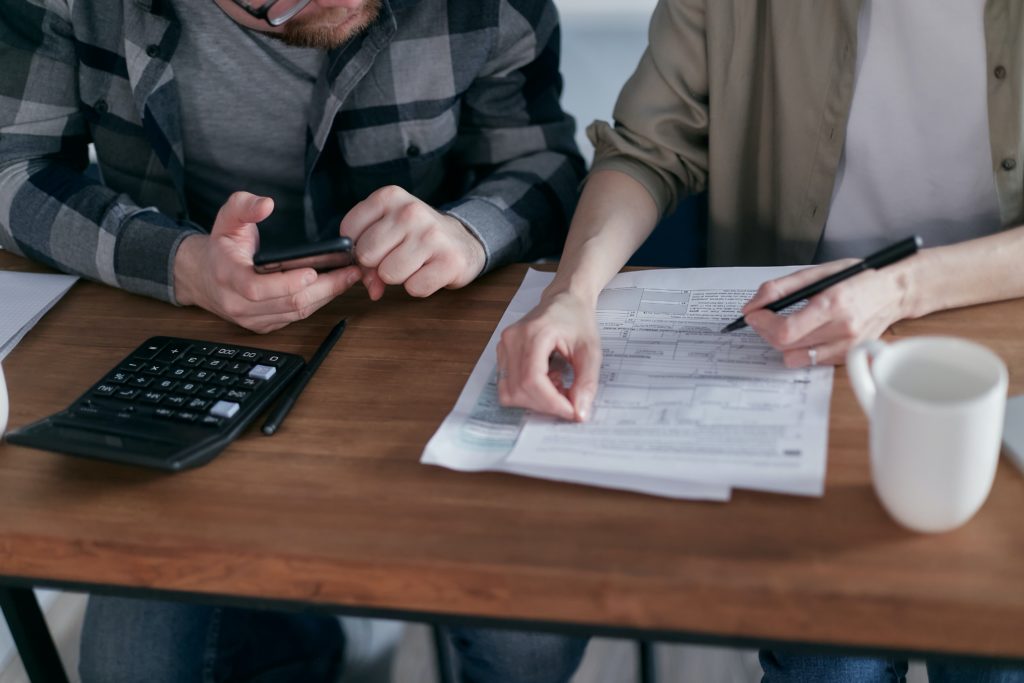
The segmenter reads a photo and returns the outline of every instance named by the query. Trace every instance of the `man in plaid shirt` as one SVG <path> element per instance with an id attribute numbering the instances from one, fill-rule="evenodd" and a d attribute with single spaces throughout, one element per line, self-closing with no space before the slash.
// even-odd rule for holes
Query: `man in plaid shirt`
<path id="1" fill-rule="evenodd" d="M 0 0 L 0 246 L 60 269 L 181 305 L 197 305 L 257 332 L 267 332 L 303 318 L 361 280 L 375 300 L 388 284 L 401 285 L 415 297 L 463 285 L 503 263 L 559 252 L 584 168 L 573 140 L 574 123 L 559 106 L 558 21 L 551 0 L 89 0 Z M 334 619 L 95 596 L 89 606 L 83 638 L 82 680 L 209 681 L 238 680 L 333 680 L 353 654 Z M 582 654 L 583 639 L 457 628 L 453 640 L 463 656 L 464 681 L 567 681 Z M 320 274 L 309 268 L 262 275 L 252 269 L 258 244 L 291 244 L 335 237 L 339 232 L 355 242 L 356 265 Z M 94 143 L 100 180 L 88 173 L 88 144 Z"/>
<path id="2" fill-rule="evenodd" d="M 528 0 L 465 2 L 426 0 L 264 0 L 80 2 L 0 0 L 0 245 L 59 269 L 183 305 L 195 304 L 255 331 L 268 332 L 308 315 L 362 278 L 372 298 L 380 298 L 386 284 L 403 285 L 415 297 L 466 285 L 478 275 L 504 263 L 559 252 L 584 168 L 573 140 L 574 123 L 559 107 L 558 22 L 551 2 Z M 319 275 L 309 268 L 268 275 L 253 274 L 252 256 L 258 245 L 257 222 L 264 243 L 298 243 L 342 235 L 353 237 L 358 266 Z M 85 177 L 88 142 L 94 143 L 102 182 Z"/>

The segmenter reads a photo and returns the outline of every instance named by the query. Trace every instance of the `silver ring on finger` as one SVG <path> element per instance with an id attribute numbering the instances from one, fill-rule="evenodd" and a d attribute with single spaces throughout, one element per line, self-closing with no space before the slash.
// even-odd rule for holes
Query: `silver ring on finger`
<path id="1" fill-rule="evenodd" d="M 813 367 L 817 366 L 818 356 L 818 351 L 815 346 L 808 349 L 809 365 Z"/>

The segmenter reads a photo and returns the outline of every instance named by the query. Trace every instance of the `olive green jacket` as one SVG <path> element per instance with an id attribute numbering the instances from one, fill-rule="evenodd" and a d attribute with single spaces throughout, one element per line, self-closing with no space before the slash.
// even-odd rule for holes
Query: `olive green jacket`
<path id="1" fill-rule="evenodd" d="M 651 22 L 648 50 L 622 91 L 614 111 L 615 127 L 599 121 L 587 130 L 597 149 L 594 170 L 613 169 L 627 173 L 646 187 L 663 214 L 680 198 L 708 189 L 709 195 L 708 263 L 715 266 L 811 263 L 824 230 L 853 96 L 860 0 L 660 0 Z M 993 169 L 1004 228 L 1024 221 L 1024 108 L 1024 3 L 1019 0 L 988 0 L 984 19 L 988 61 L 988 105 Z"/>

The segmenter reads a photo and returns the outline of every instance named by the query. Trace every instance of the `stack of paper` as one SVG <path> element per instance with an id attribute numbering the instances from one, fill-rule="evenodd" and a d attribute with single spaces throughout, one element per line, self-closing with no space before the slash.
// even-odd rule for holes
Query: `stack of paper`
<path id="1" fill-rule="evenodd" d="M 531 270 L 501 320 L 453 410 L 427 446 L 420 461 L 465 471 L 491 470 L 681 498 L 727 501 L 733 487 L 800 495 L 823 495 L 829 406 L 833 373 L 830 367 L 786 369 L 779 354 L 748 329 L 724 335 L 718 330 L 739 315 L 739 309 L 762 282 L 792 272 L 793 268 L 718 268 L 706 269 L 640 271 L 617 275 L 601 295 L 597 312 L 604 355 L 599 389 L 590 420 L 581 425 L 499 406 L 497 398 L 495 350 L 502 330 L 525 315 L 537 302 L 553 275 Z"/>
<path id="2" fill-rule="evenodd" d="M 4 359 L 23 337 L 38 321 L 67 291 L 78 278 L 67 275 L 0 271 L 0 362 Z"/>

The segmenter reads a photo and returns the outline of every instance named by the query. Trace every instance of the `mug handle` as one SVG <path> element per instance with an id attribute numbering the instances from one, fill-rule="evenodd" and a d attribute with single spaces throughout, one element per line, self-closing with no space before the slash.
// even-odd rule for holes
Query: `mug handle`
<path id="1" fill-rule="evenodd" d="M 877 390 L 875 382 L 867 363 L 868 356 L 873 358 L 880 354 L 887 345 L 879 340 L 871 340 L 859 344 L 849 350 L 846 360 L 847 373 L 856 396 L 865 414 L 870 417 Z"/>

